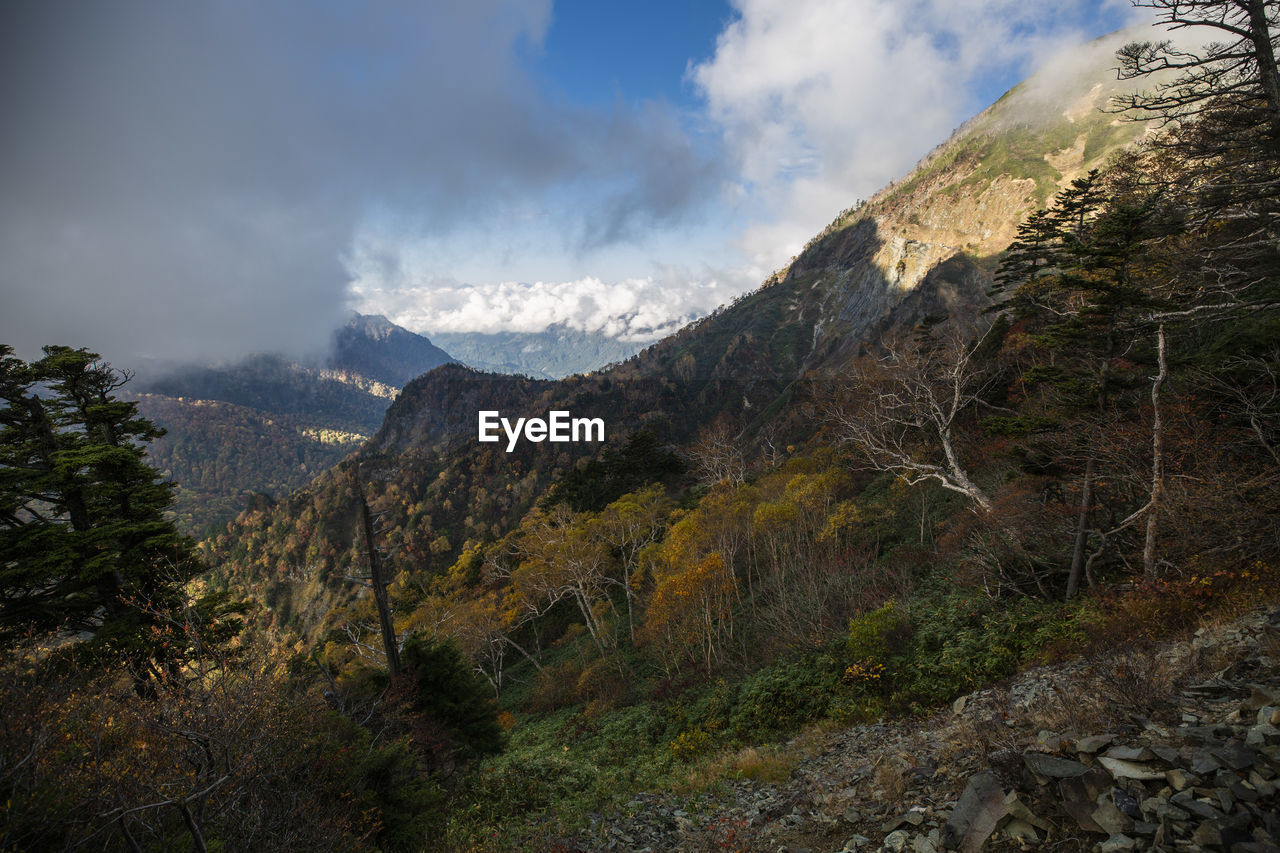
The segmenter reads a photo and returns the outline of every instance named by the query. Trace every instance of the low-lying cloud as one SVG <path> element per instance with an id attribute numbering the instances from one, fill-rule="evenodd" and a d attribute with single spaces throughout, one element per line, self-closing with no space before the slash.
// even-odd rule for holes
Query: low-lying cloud
<path id="1" fill-rule="evenodd" d="M 504 282 L 474 285 L 440 281 L 386 288 L 360 280 L 352 287 L 368 310 L 376 310 L 406 328 L 429 334 L 447 332 L 538 332 L 555 325 L 629 341 L 645 342 L 670 334 L 692 319 L 704 315 L 741 292 L 741 282 L 693 282 L 675 273 L 667 280 L 651 277 L 609 282 L 593 277 L 561 282 Z"/>
<path id="2" fill-rule="evenodd" d="M 568 246 L 602 246 L 677 222 L 719 181 L 717 159 L 691 145 L 668 107 L 620 102 L 607 111 L 579 107 L 542 88 L 529 70 L 551 21 L 551 0 L 477 0 L 465 3 L 313 3 L 296 0 L 183 4 L 152 0 L 82 3 L 69 0 L 17 0 L 0 10 L 0 100 L 7 125 L 0 139 L 0 338 L 29 356 L 45 342 L 92 346 L 125 365 L 145 357 L 176 360 L 231 357 L 252 350 L 302 351 L 322 347 L 348 308 L 350 272 L 342 260 L 370 218 L 397 217 L 433 238 L 508 218 L 532 204 L 558 223 Z"/>

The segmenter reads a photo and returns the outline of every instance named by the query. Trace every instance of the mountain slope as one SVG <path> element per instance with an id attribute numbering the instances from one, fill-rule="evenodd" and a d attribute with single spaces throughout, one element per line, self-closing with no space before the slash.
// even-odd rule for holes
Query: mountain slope
<path id="1" fill-rule="evenodd" d="M 1105 164 L 1115 151 L 1134 142 L 1146 132 L 1146 125 L 1103 111 L 1112 96 L 1132 90 L 1133 84 L 1115 80 L 1110 70 L 1116 50 L 1134 35 L 1123 31 L 1082 46 L 1071 63 L 1041 70 L 966 124 L 928 156 L 906 178 L 887 187 L 860 208 L 846 212 L 815 238 L 777 280 L 795 283 L 807 275 L 823 274 L 827 294 L 821 323 L 815 338 L 815 351 L 833 347 L 842 351 L 886 323 L 909 323 L 939 309 L 972 311 L 986 303 L 982 290 L 993 258 L 1012 241 L 1019 223 L 1071 180 Z M 959 257 L 965 260 L 944 268 L 944 262 Z M 927 279 L 929 286 L 908 301 Z M 900 304 L 906 313 L 894 314 Z"/>
<path id="2" fill-rule="evenodd" d="M 452 359 L 428 340 L 392 324 L 383 317 L 355 315 L 333 337 L 333 351 L 324 365 L 308 365 L 270 355 L 255 355 L 229 366 L 187 368 L 147 382 L 138 400 L 140 411 L 169 433 L 150 446 L 151 460 L 164 475 L 179 483 L 174 509 L 185 530 L 197 531 L 235 516 L 251 492 L 280 496 L 302 486 L 347 455 L 378 428 L 399 387 L 416 376 Z"/>
<path id="3" fill-rule="evenodd" d="M 1009 243 L 1020 221 L 1054 191 L 1144 133 L 1144 128 L 1096 111 L 1116 88 L 1108 68 L 1124 33 L 1090 44 L 1075 72 L 1053 69 L 1031 78 L 960 129 L 905 178 L 840 217 L 765 285 L 605 372 L 542 383 L 446 367 L 411 382 L 388 411 L 384 424 L 360 454 L 278 507 L 244 515 L 217 547 L 233 582 L 277 601 L 288 597 L 292 575 L 304 579 L 307 619 L 294 618 L 292 628 L 313 637 L 330 606 L 352 594 L 339 580 L 352 568 L 348 533 L 322 541 L 301 539 L 289 531 L 340 528 L 349 522 L 354 478 L 359 477 L 384 517 L 395 570 L 423 576 L 448 568 L 467 541 L 494 540 L 513 527 L 540 495 L 572 466 L 602 450 L 594 444 L 521 444 L 509 455 L 501 445 L 476 442 L 476 411 L 492 408 L 511 418 L 540 416 L 555 408 L 605 420 L 608 446 L 615 447 L 642 429 L 675 447 L 686 447 L 710 430 L 725 430 L 746 455 L 815 438 L 814 398 L 852 355 L 884 333 L 941 313 L 963 327 L 985 307 L 995 257 Z"/>
<path id="4" fill-rule="evenodd" d="M 330 368 L 370 379 L 395 388 L 401 388 L 415 377 L 455 359 L 427 338 L 396 325 L 380 315 L 355 315 L 334 335 L 333 351 L 328 363 Z"/>

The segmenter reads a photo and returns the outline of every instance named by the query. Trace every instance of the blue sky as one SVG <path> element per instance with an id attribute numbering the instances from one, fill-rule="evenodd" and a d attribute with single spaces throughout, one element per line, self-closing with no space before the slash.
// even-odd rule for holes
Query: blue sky
<path id="1" fill-rule="evenodd" d="M 697 89 L 684 77 L 688 63 L 702 61 L 713 55 L 717 36 L 734 15 L 730 3 L 717 0 L 654 0 L 650 2 L 600 2 L 596 0 L 573 0 L 555 3 L 544 46 L 533 62 L 534 70 L 576 102 L 606 107 L 618 99 L 663 99 L 681 109 L 696 112 L 701 104 Z M 604 37 L 613 33 L 624 37 Z"/>
<path id="2" fill-rule="evenodd" d="M 0 137 L 0 339 L 29 354 L 43 342 L 92 346 L 119 363 L 235 357 L 248 351 L 317 349 L 350 308 L 379 312 L 420 331 L 532 331 L 554 322 L 639 340 L 659 334 L 757 285 L 839 211 L 907 172 L 917 159 L 1050 55 L 1136 19 L 1126 0 L 657 0 L 643 3 L 552 0 L 479 0 L 445 3 L 244 0 L 182 5 L 156 0 L 87 4 L 65 0 L 13 0 L 0 10 L 0 101 L 7 132 Z"/>

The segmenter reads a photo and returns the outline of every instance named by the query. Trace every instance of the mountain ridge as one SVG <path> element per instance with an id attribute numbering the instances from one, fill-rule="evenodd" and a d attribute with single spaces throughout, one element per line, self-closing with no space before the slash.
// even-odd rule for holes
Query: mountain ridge
<path id="1" fill-rule="evenodd" d="M 630 357 L 644 347 L 647 343 L 627 341 L 605 335 L 601 332 L 589 332 L 572 328 L 564 324 L 553 324 L 542 331 L 533 333 L 505 331 L 487 333 L 471 332 L 436 333 L 432 336 L 460 361 L 482 371 L 525 375 L 542 379 L 560 379 L 571 375 L 591 372 Z"/>
<path id="2" fill-rule="evenodd" d="M 1048 109 L 1035 75 L 972 120 L 920 162 L 913 172 L 837 218 L 790 263 L 755 289 L 607 370 L 548 383 L 444 367 L 410 382 L 392 405 L 376 435 L 348 462 L 326 473 L 276 511 L 245 516 L 216 549 L 220 554 L 260 525 L 281 526 L 291 514 L 331 528 L 354 477 L 382 471 L 366 489 L 372 501 L 388 513 L 386 521 L 400 558 L 392 568 L 430 576 L 451 564 L 467 542 L 494 539 L 511 529 L 553 482 L 601 449 L 592 445 L 524 445 L 511 454 L 475 442 L 475 410 L 492 409 L 512 418 L 544 416 L 551 408 L 606 420 L 608 448 L 643 430 L 665 445 L 687 448 L 710 430 L 726 429 L 745 455 L 814 438 L 815 394 L 839 376 L 844 364 L 891 329 L 904 329 L 943 312 L 959 327 L 971 326 L 987 306 L 995 256 L 1027 215 L 1052 191 L 1142 135 L 1142 124 L 1116 125 L 1112 116 L 1092 111 L 1110 96 L 1094 64 L 1092 77 L 1082 72 L 1064 109 Z M 331 560 L 319 567 L 295 547 L 251 552 L 228 572 L 259 592 L 278 583 L 259 575 L 252 565 L 294 565 L 332 579 L 354 572 L 345 533 L 319 547 Z M 1128 36 L 1120 32 L 1095 44 L 1089 54 L 1098 59 Z M 324 624 L 322 617 L 293 625 L 302 635 L 314 637 Z M 307 611 L 315 615 L 333 610 L 309 601 Z M 335 606 L 351 593 L 333 588 Z"/>
<path id="3" fill-rule="evenodd" d="M 385 412 L 403 385 L 417 375 L 453 359 L 427 339 L 402 328 L 379 316 L 354 314 L 332 337 L 332 353 L 323 361 L 304 362 L 270 354 L 253 355 L 231 365 L 186 367 L 147 380 L 135 393 L 140 412 L 168 432 L 150 446 L 151 461 L 165 475 L 178 483 L 174 510 L 184 529 L 194 532 L 228 520 L 244 507 L 251 493 L 280 497 L 302 486 L 352 452 L 381 426 Z"/>

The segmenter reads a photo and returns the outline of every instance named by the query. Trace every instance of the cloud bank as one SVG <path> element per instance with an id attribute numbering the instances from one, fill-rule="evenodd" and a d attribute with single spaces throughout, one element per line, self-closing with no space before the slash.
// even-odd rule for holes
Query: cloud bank
<path id="1" fill-rule="evenodd" d="M 444 332 L 539 332 L 554 324 L 628 341 L 647 342 L 669 334 L 691 320 L 709 312 L 741 292 L 740 284 L 712 280 L 691 282 L 687 275 L 673 270 L 668 278 L 645 277 L 611 282 L 592 277 L 560 282 L 503 282 L 473 285 L 438 280 L 419 285 L 405 284 L 384 289 L 357 281 L 353 286 L 355 293 L 398 324 L 429 335 Z"/>
<path id="2" fill-rule="evenodd" d="M 611 310 L 624 317 L 643 301 L 648 326 L 665 329 L 689 314 L 705 314 L 734 295 L 755 286 L 781 266 L 839 212 L 905 174 L 952 131 L 1041 64 L 1080 65 L 1083 40 L 1136 19 L 1126 0 L 735 0 L 735 16 L 720 35 L 710 59 L 687 67 L 686 77 L 703 98 L 705 125 L 714 129 L 725 158 L 725 180 L 715 199 L 714 214 L 737 223 L 735 235 L 701 257 L 703 270 L 681 282 L 664 275 L 653 277 L 566 276 L 562 283 L 457 285 L 449 279 L 449 262 L 404 242 L 384 241 L 379 250 L 390 260 L 380 268 L 357 264 L 355 275 L 364 310 L 388 312 L 418 330 L 462 331 L 529 330 L 553 322 L 591 330 L 613 329 L 601 316 Z M 674 171 L 655 191 L 689 185 L 687 178 Z M 595 233 L 620 236 L 605 215 Z"/>
<path id="3" fill-rule="evenodd" d="M 322 347 L 349 307 L 384 312 L 416 329 L 446 331 L 537 330 L 553 323 L 639 339 L 711 309 L 761 281 L 839 211 L 895 178 L 993 97 L 992 80 L 1013 82 L 1056 46 L 1100 33 L 1101 21 L 1125 17 L 1126 0 L 734 0 L 734 14 L 705 62 L 686 67 L 686 81 L 702 98 L 698 114 L 623 94 L 609 107 L 585 107 L 550 89 L 535 69 L 554 15 L 551 0 L 478 0 L 466 3 L 316 3 L 299 0 L 242 0 L 190 5 L 158 0 L 17 0 L 0 6 L 0 101 L 7 124 L 0 141 L 0 339 L 30 356 L 45 342 L 92 346 L 119 363 L 231 358 L 256 349 L 302 353 Z"/>
<path id="4" fill-rule="evenodd" d="M 89 345 L 118 360 L 221 358 L 264 349 L 299 351 L 322 346 L 348 307 L 350 273 L 342 259 L 365 222 L 390 217 L 437 237 L 515 218 L 528 208 L 539 209 L 578 245 L 605 246 L 680 220 L 717 179 L 716 159 L 693 146 L 663 106 L 618 104 L 608 112 L 585 110 L 540 89 L 529 71 L 551 20 L 551 0 L 480 0 L 464 3 L 317 3 L 280 0 L 187 4 L 151 0 L 81 3 L 68 0 L 19 0 L 0 9 L 0 98 L 7 125 L 0 142 L 0 288 L 0 339 L 29 354 L 45 342 Z"/>

